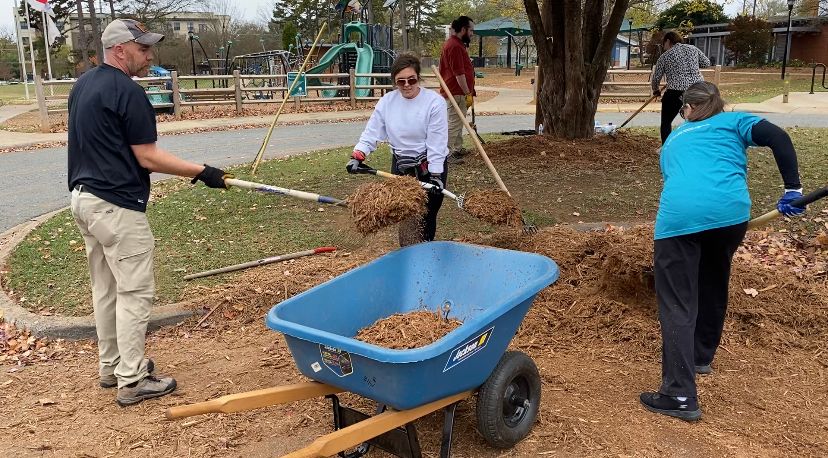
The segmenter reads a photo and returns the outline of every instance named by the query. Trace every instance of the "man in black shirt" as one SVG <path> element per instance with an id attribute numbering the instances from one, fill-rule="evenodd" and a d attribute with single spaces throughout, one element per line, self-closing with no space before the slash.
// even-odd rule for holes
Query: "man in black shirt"
<path id="1" fill-rule="evenodd" d="M 150 172 L 158 172 L 196 178 L 212 188 L 225 188 L 224 178 L 229 176 L 220 169 L 183 160 L 158 147 L 155 114 L 143 88 L 130 77 L 146 76 L 153 58 L 152 45 L 164 39 L 163 35 L 150 32 L 138 21 L 118 18 L 103 31 L 104 63 L 81 76 L 73 87 L 69 97 L 68 152 L 68 185 L 72 193 L 71 210 L 85 242 L 90 271 L 94 312 L 98 337 L 100 385 L 105 388 L 118 387 L 117 404 L 125 406 L 170 393 L 177 387 L 174 378 L 154 376 L 154 361 L 144 358 L 146 330 L 154 295 L 153 259 L 154 241 L 145 213 L 150 190 Z"/>

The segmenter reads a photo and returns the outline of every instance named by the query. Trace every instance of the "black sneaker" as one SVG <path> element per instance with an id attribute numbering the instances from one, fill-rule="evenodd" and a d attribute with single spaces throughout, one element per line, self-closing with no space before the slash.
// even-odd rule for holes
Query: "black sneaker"
<path id="1" fill-rule="evenodd" d="M 696 398 L 689 397 L 684 401 L 679 401 L 676 397 L 668 396 L 655 392 L 645 392 L 640 395 L 640 402 L 649 411 L 678 418 L 687 421 L 696 421 L 700 419 L 702 415 Z"/>
<path id="2" fill-rule="evenodd" d="M 462 164 L 465 162 L 463 158 L 456 154 L 452 153 L 447 156 L 446 162 L 453 165 Z"/>
<path id="3" fill-rule="evenodd" d="M 173 392 L 177 386 L 176 380 L 171 377 L 158 377 L 153 375 L 149 375 L 136 383 L 119 388 L 116 400 L 117 404 L 123 407 L 140 403 L 144 400 L 163 396 Z"/>
<path id="4" fill-rule="evenodd" d="M 99 382 L 100 388 L 113 388 L 117 387 L 117 377 L 113 374 L 106 376 L 101 376 Z M 150 375 L 155 371 L 154 362 L 151 358 L 146 358 L 146 363 L 147 371 Z"/>
<path id="5" fill-rule="evenodd" d="M 695 365 L 695 372 L 698 374 L 704 375 L 708 375 L 712 373 L 712 369 L 711 364 L 706 364 L 708 365 Z"/>

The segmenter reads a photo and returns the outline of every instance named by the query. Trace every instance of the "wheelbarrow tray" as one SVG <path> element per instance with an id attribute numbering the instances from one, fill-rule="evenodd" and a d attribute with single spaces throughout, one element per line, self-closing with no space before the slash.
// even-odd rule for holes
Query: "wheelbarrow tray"
<path id="1" fill-rule="evenodd" d="M 559 274 L 557 265 L 549 258 L 536 254 L 451 242 L 431 242 L 410 246 L 390 253 L 282 302 L 271 309 L 266 318 L 267 327 L 283 333 L 298 369 L 309 378 L 353 392 L 399 410 L 409 409 L 481 386 L 489 376 L 508 346 L 538 292 L 555 281 Z M 392 350 L 353 339 L 359 330 L 391 315 L 425 308 L 433 310 L 444 303 L 450 306 L 449 317 L 461 320 L 464 324 L 430 345 L 409 350 Z"/>

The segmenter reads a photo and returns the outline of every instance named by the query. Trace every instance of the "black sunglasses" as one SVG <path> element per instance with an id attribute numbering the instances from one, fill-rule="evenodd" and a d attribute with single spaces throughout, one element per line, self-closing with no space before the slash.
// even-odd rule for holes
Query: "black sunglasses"
<path id="1" fill-rule="evenodd" d="M 399 78 L 395 80 L 396 85 L 401 88 L 407 85 L 411 86 L 415 85 L 418 81 L 418 77 L 414 76 L 406 78 Z"/>

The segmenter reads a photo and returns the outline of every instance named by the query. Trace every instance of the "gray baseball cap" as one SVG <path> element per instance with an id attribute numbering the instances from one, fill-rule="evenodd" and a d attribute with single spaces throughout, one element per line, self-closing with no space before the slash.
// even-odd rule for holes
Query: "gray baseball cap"
<path id="1" fill-rule="evenodd" d="M 131 19 L 116 19 L 109 24 L 105 29 L 101 38 L 103 48 L 107 49 L 119 44 L 125 43 L 131 41 L 150 46 L 156 44 L 164 39 L 164 35 L 157 33 L 150 32 L 142 23 Z"/>

